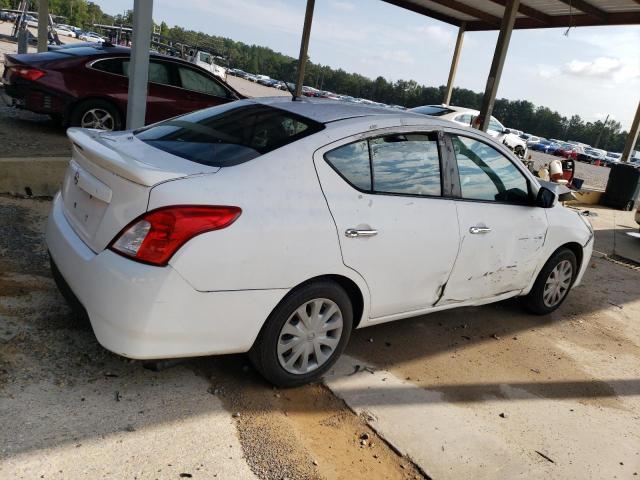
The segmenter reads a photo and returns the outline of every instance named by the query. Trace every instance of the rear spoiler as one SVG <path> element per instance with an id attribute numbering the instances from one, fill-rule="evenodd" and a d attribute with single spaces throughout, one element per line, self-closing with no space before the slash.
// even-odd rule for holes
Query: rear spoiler
<path id="1" fill-rule="evenodd" d="M 180 173 L 163 171 L 152 166 L 141 162 L 130 156 L 117 151 L 104 144 L 100 136 L 101 131 L 81 128 L 74 127 L 67 129 L 67 135 L 72 144 L 73 158 L 80 163 L 84 159 L 130 181 L 145 186 L 152 186 L 165 181 L 189 175 L 189 172 Z"/>

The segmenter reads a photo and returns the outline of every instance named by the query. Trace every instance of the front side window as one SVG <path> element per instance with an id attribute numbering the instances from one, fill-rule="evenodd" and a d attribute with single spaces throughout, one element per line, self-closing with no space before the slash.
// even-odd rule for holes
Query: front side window
<path id="1" fill-rule="evenodd" d="M 489 124 L 488 129 L 495 132 L 502 133 L 505 129 L 503 125 L 498 121 L 495 118 L 491 117 Z"/>
<path id="2" fill-rule="evenodd" d="M 451 135 L 458 167 L 462 198 L 472 200 L 497 201 L 518 204 L 529 204 L 528 182 L 526 178 L 509 159 L 492 147 L 481 141 L 462 136 Z"/>
<path id="3" fill-rule="evenodd" d="M 213 80 L 202 74 L 192 69 L 180 66 L 178 70 L 181 84 L 183 88 L 209 95 L 212 95 L 222 97 L 226 97 L 227 93 L 223 87 Z"/>
<path id="4" fill-rule="evenodd" d="M 377 193 L 429 196 L 441 196 L 440 160 L 436 134 L 410 133 L 412 134 L 393 134 L 360 141 L 345 145 L 327 153 L 324 158 L 345 180 L 357 189 Z"/>

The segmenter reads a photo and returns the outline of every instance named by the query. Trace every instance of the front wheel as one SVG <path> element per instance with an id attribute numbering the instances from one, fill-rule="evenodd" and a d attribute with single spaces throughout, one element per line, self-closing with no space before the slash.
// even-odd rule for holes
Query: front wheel
<path id="1" fill-rule="evenodd" d="M 529 294 L 523 298 L 526 307 L 533 313 L 540 315 L 548 314 L 557 309 L 563 302 L 566 298 L 577 274 L 577 260 L 575 254 L 570 250 L 566 248 L 562 248 L 555 252 L 552 256 L 546 263 L 540 272 Z"/>
<path id="2" fill-rule="evenodd" d="M 525 155 L 525 151 L 523 147 L 518 145 L 514 148 L 514 152 L 517 157 L 521 159 L 524 159 Z"/>
<path id="3" fill-rule="evenodd" d="M 335 363 L 345 347 L 351 332 L 353 321 L 353 313 L 351 301 L 344 289 L 332 282 L 322 281 L 308 284 L 295 291 L 283 300 L 270 315 L 249 354 L 254 367 L 270 382 L 281 387 L 293 387 L 317 380 Z"/>

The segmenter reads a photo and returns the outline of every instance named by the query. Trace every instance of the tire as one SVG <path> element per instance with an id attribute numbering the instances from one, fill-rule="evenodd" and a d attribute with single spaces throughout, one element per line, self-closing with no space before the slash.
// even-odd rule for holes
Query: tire
<path id="1" fill-rule="evenodd" d="M 539 274 L 529 294 L 523 297 L 523 302 L 526 308 L 533 313 L 539 315 L 544 315 L 552 312 L 558 308 L 564 301 L 568 295 L 578 273 L 577 266 L 577 260 L 575 254 L 567 248 L 561 248 L 555 252 L 545 264 Z M 545 288 L 547 285 L 547 281 L 554 282 L 560 280 L 554 280 L 565 278 L 562 272 L 566 271 L 567 261 L 570 266 L 569 278 L 560 282 L 562 285 L 557 285 L 559 298 L 554 298 L 553 292 L 555 289 L 551 287 L 550 297 L 545 297 Z M 556 277 L 552 278 L 552 273 Z M 563 291 L 562 284 L 565 286 Z"/>
<path id="2" fill-rule="evenodd" d="M 332 367 L 343 351 L 349 339 L 353 323 L 353 308 L 349 297 L 342 287 L 330 281 L 319 281 L 302 286 L 285 297 L 269 316 L 249 354 L 252 363 L 265 379 L 279 387 L 294 387 L 317 380 Z M 313 318 L 314 308 L 318 309 L 320 324 L 318 330 L 308 329 L 297 311 L 301 310 L 306 313 L 306 320 Z M 329 308 L 337 308 L 338 311 L 323 319 Z"/>
<path id="3" fill-rule="evenodd" d="M 111 103 L 107 101 L 99 99 L 89 99 L 81 102 L 73 108 L 70 118 L 70 122 L 71 126 L 77 126 L 87 128 L 98 128 L 104 130 L 120 130 L 122 127 L 122 121 L 120 113 L 116 107 Z"/>

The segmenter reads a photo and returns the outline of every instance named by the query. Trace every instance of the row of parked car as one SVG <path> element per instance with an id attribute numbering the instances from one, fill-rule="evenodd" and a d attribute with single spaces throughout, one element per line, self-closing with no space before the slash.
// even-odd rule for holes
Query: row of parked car
<path id="1" fill-rule="evenodd" d="M 60 35 L 78 39 L 89 42 L 97 42 L 102 43 L 106 39 L 96 32 L 86 31 L 78 27 L 66 24 L 56 24 L 54 28 L 57 34 Z M 18 19 L 19 15 L 13 12 L 3 11 L 0 14 L 0 21 L 7 21 L 14 22 Z M 25 20 L 28 27 L 34 28 L 38 28 L 38 18 L 32 15 L 26 15 Z"/>
<path id="2" fill-rule="evenodd" d="M 548 139 L 531 135 L 527 139 L 527 145 L 533 150 L 553 155 L 588 163 L 605 166 L 609 166 L 620 161 L 621 153 L 612 152 L 592 147 L 583 143 L 567 141 L 563 141 L 556 139 Z"/>
<path id="3" fill-rule="evenodd" d="M 309 97 L 324 98 L 335 100 L 339 100 L 367 105 L 406 110 L 406 107 L 398 105 L 391 105 L 362 98 L 339 94 L 329 91 L 317 89 L 313 87 L 304 85 L 302 88 L 302 95 Z M 289 90 L 294 91 L 296 87 L 294 83 L 273 79 L 266 75 L 252 74 L 239 69 L 231 68 L 227 70 L 227 74 L 241 78 L 269 87 L 275 88 L 281 90 Z"/>

